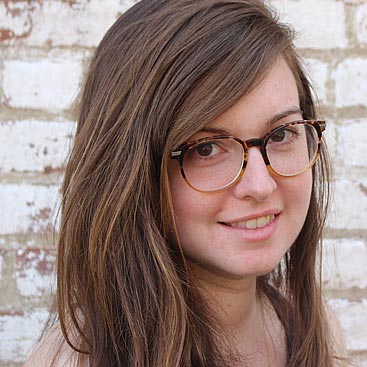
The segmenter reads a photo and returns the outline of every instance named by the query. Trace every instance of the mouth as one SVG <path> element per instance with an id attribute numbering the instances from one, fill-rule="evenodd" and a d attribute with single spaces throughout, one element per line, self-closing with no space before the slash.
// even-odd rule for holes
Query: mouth
<path id="1" fill-rule="evenodd" d="M 231 227 L 237 228 L 244 229 L 256 230 L 254 229 L 262 228 L 266 226 L 274 220 L 276 216 L 275 214 L 272 214 L 268 215 L 252 219 L 244 221 L 228 223 L 224 222 L 220 223 Z"/>

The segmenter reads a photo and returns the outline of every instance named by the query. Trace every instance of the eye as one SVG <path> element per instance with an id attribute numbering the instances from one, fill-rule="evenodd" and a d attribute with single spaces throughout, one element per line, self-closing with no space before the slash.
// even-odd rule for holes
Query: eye
<path id="1" fill-rule="evenodd" d="M 280 130 L 282 131 L 279 131 L 273 134 L 270 139 L 273 142 L 281 142 L 285 139 L 286 133 L 284 130 Z"/>
<path id="2" fill-rule="evenodd" d="M 288 127 L 283 129 L 282 129 L 273 133 L 269 138 L 269 143 L 272 144 L 287 143 L 297 136 L 298 136 L 298 132 L 294 129 Z"/>
<path id="3" fill-rule="evenodd" d="M 215 144 L 212 142 L 208 142 L 200 144 L 193 149 L 199 156 L 203 157 L 207 157 L 211 155 L 219 152 L 219 147 Z"/>
<path id="4" fill-rule="evenodd" d="M 214 140 L 216 141 L 211 141 L 205 141 L 192 146 L 186 156 L 186 161 L 190 160 L 191 161 L 211 162 L 218 161 L 219 157 L 223 158 L 224 153 L 229 153 L 228 141 Z"/>

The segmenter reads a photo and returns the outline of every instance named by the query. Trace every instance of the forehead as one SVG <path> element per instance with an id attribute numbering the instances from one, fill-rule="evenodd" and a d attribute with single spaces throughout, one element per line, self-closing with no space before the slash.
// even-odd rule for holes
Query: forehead
<path id="1" fill-rule="evenodd" d="M 258 129 L 265 130 L 272 126 L 271 125 L 279 120 L 283 121 L 296 118 L 300 119 L 302 115 L 300 110 L 298 90 L 296 81 L 291 70 L 285 61 L 280 57 L 270 69 L 263 79 L 249 94 L 242 97 L 230 108 L 208 125 L 209 128 L 224 128 L 232 130 L 237 130 L 243 128 L 251 135 L 252 129 L 257 135 Z"/>

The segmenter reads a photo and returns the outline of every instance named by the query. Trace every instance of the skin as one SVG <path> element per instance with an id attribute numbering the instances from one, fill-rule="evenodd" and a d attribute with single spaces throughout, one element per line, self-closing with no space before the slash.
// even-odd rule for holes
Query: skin
<path id="1" fill-rule="evenodd" d="M 285 364 L 285 346 L 280 323 L 271 307 L 260 305 L 256 296 L 256 276 L 268 273 L 277 266 L 298 235 L 304 223 L 309 206 L 313 173 L 309 170 L 298 176 L 287 178 L 274 175 L 267 168 L 258 147 L 249 148 L 248 162 L 242 177 L 232 186 L 224 190 L 208 193 L 196 191 L 189 187 L 180 174 L 177 162 L 172 160 L 169 164 L 169 173 L 172 196 L 178 234 L 182 248 L 191 269 L 199 281 L 209 302 L 216 305 L 215 310 L 230 335 L 234 335 L 240 351 L 244 354 L 262 351 L 265 357 L 261 360 L 256 360 L 256 366 L 266 365 L 267 361 L 276 355 L 280 366 Z M 213 129 L 239 138 L 243 140 L 261 137 L 271 129 L 281 124 L 301 119 L 296 82 L 289 67 L 283 59 L 278 59 L 261 83 L 248 95 L 240 99 L 235 105 L 209 124 L 208 131 L 202 131 L 194 135 L 191 140 L 213 135 Z M 239 228 L 237 223 L 265 216 L 273 213 L 276 218 L 262 228 L 252 229 Z M 259 322 L 264 326 L 263 331 L 259 330 Z"/>

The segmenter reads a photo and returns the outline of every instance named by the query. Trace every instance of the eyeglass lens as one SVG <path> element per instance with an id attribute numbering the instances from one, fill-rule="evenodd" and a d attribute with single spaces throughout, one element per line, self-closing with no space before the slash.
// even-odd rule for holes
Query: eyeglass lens
<path id="1" fill-rule="evenodd" d="M 194 145 L 185 154 L 183 160 L 183 168 L 186 178 L 193 187 L 202 191 L 211 191 L 226 187 L 236 180 L 241 173 L 244 159 L 244 151 L 241 143 L 231 138 L 207 140 Z M 300 124 L 289 125 L 275 131 L 265 139 L 265 144 L 266 154 L 270 163 L 271 169 L 279 175 L 288 176 L 294 176 L 308 169 L 313 163 L 317 155 L 319 139 L 316 129 L 310 124 Z"/>

